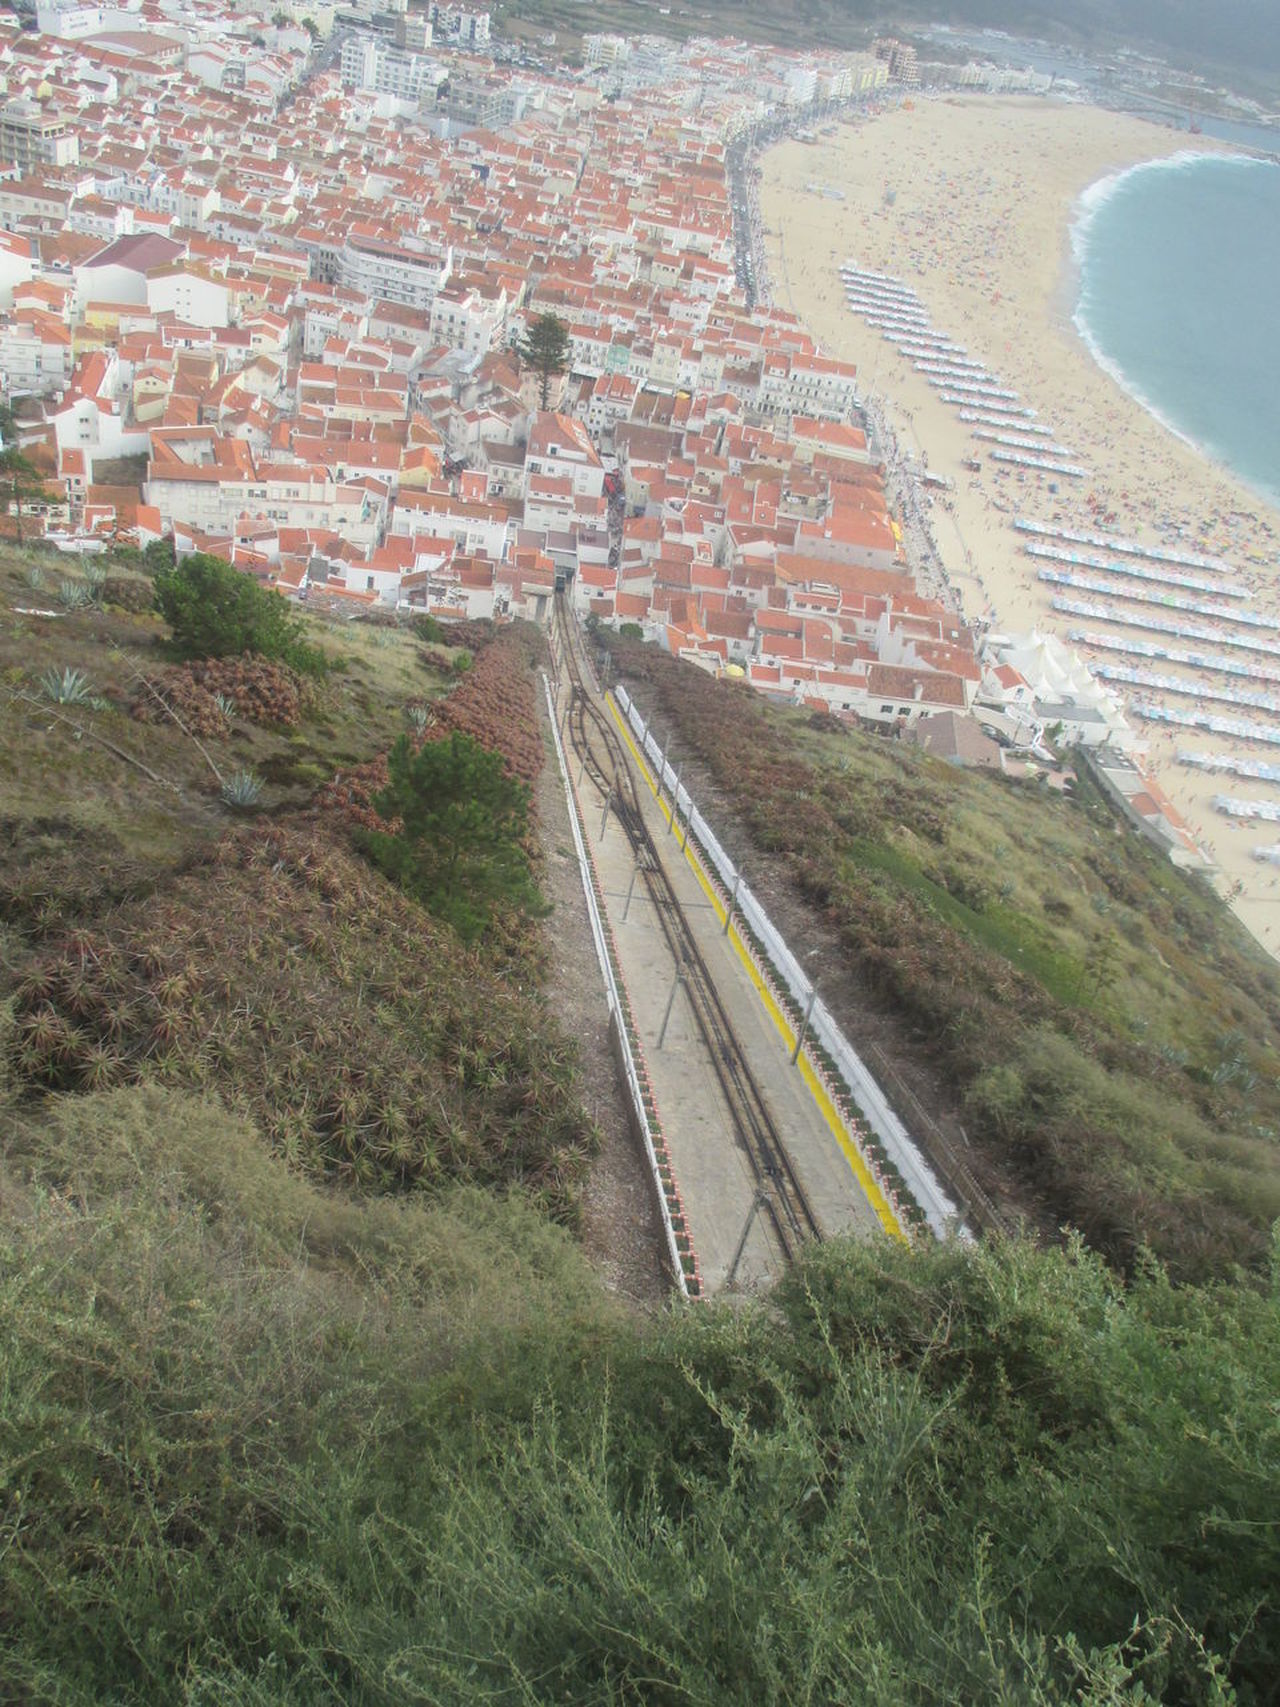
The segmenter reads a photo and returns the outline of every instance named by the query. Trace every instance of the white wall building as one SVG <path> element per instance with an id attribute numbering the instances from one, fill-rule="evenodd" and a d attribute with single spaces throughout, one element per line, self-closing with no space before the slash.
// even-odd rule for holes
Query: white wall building
<path id="1" fill-rule="evenodd" d="M 163 268 L 149 275 L 146 281 L 146 298 L 149 308 L 156 313 L 170 312 L 187 325 L 209 328 L 229 326 L 232 320 L 232 292 L 226 284 L 180 262 L 175 266 Z"/>
<path id="2" fill-rule="evenodd" d="M 102 7 L 62 2 L 58 0 L 39 0 L 36 10 L 37 28 L 41 34 L 65 40 L 75 40 L 101 33 L 108 28 L 108 14 Z"/>
<path id="3" fill-rule="evenodd" d="M 500 342 L 506 314 L 507 301 L 505 291 L 490 299 L 473 290 L 461 290 L 446 284 L 434 297 L 431 306 L 430 337 L 433 344 L 445 344 L 468 355 L 484 355 L 493 344 Z"/>
<path id="4" fill-rule="evenodd" d="M 356 35 L 349 37 L 343 45 L 341 60 L 341 79 L 346 86 L 416 104 L 428 93 L 433 95 L 445 77 L 444 68 L 436 61 L 424 55 L 399 48 L 380 39 Z"/>
<path id="5" fill-rule="evenodd" d="M 196 466 L 151 463 L 145 489 L 147 502 L 158 507 L 166 530 L 178 521 L 212 533 L 230 533 L 243 517 L 266 519 L 287 527 L 331 529 L 353 543 L 368 546 L 376 542 L 383 509 L 365 489 L 335 481 L 323 471 L 296 467 L 270 468 L 249 472 L 216 465 Z"/>
<path id="6" fill-rule="evenodd" d="M 337 259 L 338 283 L 359 293 L 370 301 L 383 299 L 417 308 L 429 309 L 437 293 L 449 278 L 452 268 L 452 247 L 447 247 L 442 253 L 422 247 L 421 251 L 362 236 L 349 236 Z"/>

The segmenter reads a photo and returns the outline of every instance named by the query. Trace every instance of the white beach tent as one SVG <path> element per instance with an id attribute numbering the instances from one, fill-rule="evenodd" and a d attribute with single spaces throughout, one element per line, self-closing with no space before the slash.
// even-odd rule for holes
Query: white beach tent
<path id="1" fill-rule="evenodd" d="M 1050 707 L 1075 707 L 1101 721 L 1113 738 L 1130 734 L 1116 695 L 1095 679 L 1077 653 L 1054 636 L 1033 629 L 1028 635 L 1010 637 L 998 650 L 999 662 L 1015 668 L 1028 683 L 1039 709 Z M 1093 740 L 1104 732 L 1099 728 Z"/>

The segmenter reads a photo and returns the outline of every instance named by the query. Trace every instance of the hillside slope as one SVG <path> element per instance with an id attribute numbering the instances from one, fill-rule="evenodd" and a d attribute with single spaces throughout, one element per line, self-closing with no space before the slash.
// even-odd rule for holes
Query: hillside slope
<path id="1" fill-rule="evenodd" d="M 544 949 L 538 928 L 511 913 L 472 948 L 374 871 L 355 849 L 351 830 L 372 819 L 371 798 L 386 775 L 384 752 L 410 723 L 427 733 L 465 727 L 501 750 L 518 774 L 535 775 L 542 759 L 530 651 L 514 638 L 489 640 L 474 668 L 458 672 L 459 649 L 423 648 L 408 628 L 314 629 L 339 666 L 318 684 L 266 663 L 168 664 L 163 624 L 107 600 L 143 604 L 150 588 L 126 577 L 127 597 L 108 580 L 89 605 L 52 599 L 36 558 L 8 564 L 9 619 L 0 640 L 4 682 L 0 907 L 9 990 L 3 1058 L 8 1094 L 24 1109 L 45 1095 L 156 1083 L 209 1093 L 252 1119 L 284 1158 L 324 1181 L 385 1189 L 438 1189 L 452 1181 L 521 1188 L 561 1218 L 572 1219 L 595 1136 L 575 1094 L 575 1054 L 538 995 Z M 262 792 L 238 809 L 222 789 L 240 771 Z"/>
<path id="2" fill-rule="evenodd" d="M 169 663 L 141 581 L 115 610 L 29 585 L 35 558 L 0 560 L 4 857 L 0 861 L 0 1393 L 0 1697 L 36 1707 L 160 1704 L 648 1703 L 893 1702 L 1262 1703 L 1280 1667 L 1279 1296 L 1251 1280 L 1181 1288 L 1143 1261 L 1128 1284 L 1077 1242 L 1048 1252 L 1017 1240 L 909 1251 L 888 1242 L 823 1244 L 764 1302 L 640 1314 L 608 1293 L 572 1233 L 594 1133 L 581 1114 L 574 1054 L 547 1010 L 544 924 L 506 916 L 471 948 L 376 874 L 355 850 L 397 733 L 483 727 L 512 765 L 532 765 L 530 643 L 477 636 L 473 667 L 406 632 L 312 630 L 344 663 L 316 688 L 254 665 L 220 674 L 225 702 Z M 826 826 L 833 806 L 934 909 L 897 925 L 905 969 L 949 944 L 958 980 L 970 915 L 1027 965 L 981 961 L 1005 994 L 979 1015 L 1016 1062 L 1011 990 L 1050 1028 L 1070 1009 L 1103 1053 L 1115 982 L 1076 978 L 1069 944 L 1007 934 L 1031 892 L 1055 894 L 1049 832 L 1074 851 L 1086 897 L 1143 874 L 1092 810 L 1078 805 L 1007 823 L 1011 895 L 983 902 L 973 862 L 993 817 L 990 796 L 946 795 L 906 759 L 731 704 L 790 823 Z M 1249 958 L 1180 890 L 1166 904 L 1217 962 L 1186 1034 L 1197 1040 L 1215 1000 L 1263 1037 L 1272 986 L 1232 987 Z M 215 776 L 237 765 L 266 780 L 256 802 L 228 805 Z M 1171 969 L 1160 1024 L 1176 1025 L 1182 988 Z M 1056 1005 L 1025 979 L 1059 972 Z"/>
<path id="3" fill-rule="evenodd" d="M 645 712 L 674 733 L 691 787 L 818 976 L 825 998 L 856 1037 L 874 1015 L 892 1023 L 892 1037 L 879 1037 L 897 1070 L 983 1166 L 988 1185 L 1016 1211 L 1024 1207 L 1046 1232 L 1071 1223 L 1115 1262 L 1127 1266 L 1143 1244 L 1188 1276 L 1265 1262 L 1280 1197 L 1280 971 L 1206 886 L 1174 869 L 1114 815 L 1083 771 L 1069 799 L 989 774 L 959 771 L 904 742 L 846 731 L 832 720 L 771 708 L 739 684 L 717 681 L 653 648 L 612 640 L 614 658 Z M 906 1105 L 907 1122 L 930 1138 Z"/>

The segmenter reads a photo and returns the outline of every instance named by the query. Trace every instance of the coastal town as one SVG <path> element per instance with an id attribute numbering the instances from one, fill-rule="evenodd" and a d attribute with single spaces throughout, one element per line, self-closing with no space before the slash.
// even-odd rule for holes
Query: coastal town
<path id="1" fill-rule="evenodd" d="M 776 6 L 688 0 L 0 0 L 0 1632 L 0 1704 L 545 1707 L 1274 1702 L 1280 1649 L 1280 411 L 1280 38 L 1253 0 L 952 0 Z"/>
<path id="2" fill-rule="evenodd" d="M 0 383 L 19 447 L 45 482 L 21 529 L 81 554 L 172 538 L 178 554 L 209 551 L 289 597 L 349 618 L 380 611 L 548 622 L 555 589 L 567 585 L 582 620 L 624 627 L 703 668 L 775 698 L 918 742 L 950 761 L 1066 783 L 1047 736 L 1097 750 L 1099 774 L 1133 822 L 1180 863 L 1211 872 L 1215 863 L 1141 757 L 1148 743 L 1116 691 L 1124 684 L 1158 691 L 1164 678 L 1125 662 L 1142 643 L 1098 636 L 1097 565 L 1032 508 L 1027 546 L 1066 620 L 1003 630 L 970 546 L 948 555 L 936 527 L 957 483 L 905 442 L 854 364 L 817 341 L 760 212 L 760 149 L 788 134 L 794 150 L 854 137 L 878 111 L 908 109 L 919 74 L 913 50 L 886 40 L 865 53 L 788 51 L 727 41 L 587 36 L 581 68 L 548 68 L 491 40 L 489 13 L 455 8 L 345 13 L 290 0 L 271 12 L 151 1 L 123 10 L 50 1 L 30 28 L 0 24 L 6 95 L 0 127 Z M 1083 476 L 1078 455 L 929 318 L 896 277 L 841 254 L 825 271 L 872 338 L 887 337 L 966 422 L 973 441 L 963 466 L 1034 479 L 1040 501 Z M 520 353 L 534 328 L 560 327 L 564 356 L 540 374 Z M 1128 558 L 1120 597 L 1173 571 L 1167 558 Z M 841 190 L 809 181 L 808 204 L 837 213 Z M 1045 92 L 1051 79 L 999 76 L 989 87 Z M 1091 671 L 1070 642 L 1110 657 Z M 1165 624 L 1178 637 L 1219 633 Z"/>

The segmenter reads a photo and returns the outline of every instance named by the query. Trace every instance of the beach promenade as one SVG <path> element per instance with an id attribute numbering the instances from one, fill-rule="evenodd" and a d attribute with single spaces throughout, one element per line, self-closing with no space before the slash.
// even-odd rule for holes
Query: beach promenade
<path id="1" fill-rule="evenodd" d="M 1036 625 L 1072 642 L 1125 698 L 1169 796 L 1216 859 L 1242 918 L 1269 949 L 1280 951 L 1280 877 L 1253 853 L 1276 840 L 1275 822 L 1223 809 L 1224 773 L 1203 767 L 1207 757 L 1275 757 L 1275 746 L 1255 737 L 1268 724 L 1269 649 L 1280 640 L 1280 515 L 1150 415 L 1097 365 L 1071 321 L 1076 292 L 1069 231 L 1086 187 L 1133 164 L 1186 150 L 1190 139 L 1128 116 L 1042 99 L 975 96 L 931 99 L 841 127 L 822 149 L 785 141 L 764 156 L 761 207 L 774 300 L 797 314 L 831 354 L 856 362 L 879 442 L 892 461 L 891 490 L 901 495 L 912 566 L 975 620 L 1012 632 Z M 1118 535 L 1159 552 L 1222 562 L 1221 576 L 1166 558 L 1131 557 L 1014 525 L 1019 519 L 1067 534 Z M 906 473 L 924 465 L 955 483 L 949 492 L 928 493 Z M 843 202 L 815 193 L 814 183 L 840 187 Z M 1250 781 L 1250 799 L 1270 792 Z M 1204 712 L 1210 728 L 1186 723 Z"/>

